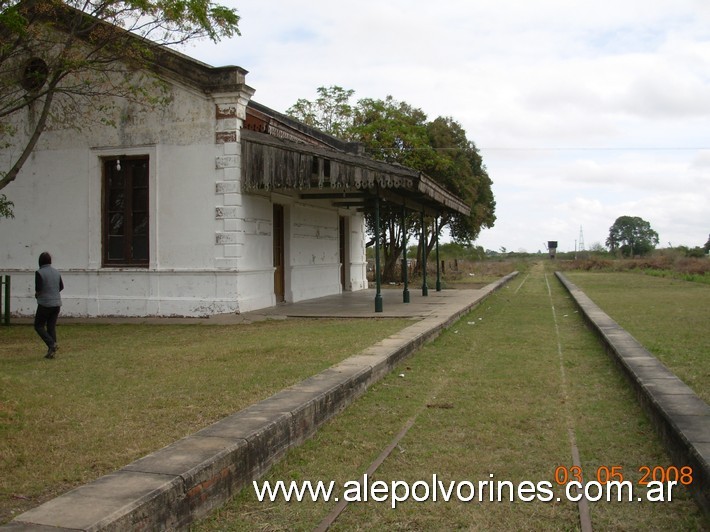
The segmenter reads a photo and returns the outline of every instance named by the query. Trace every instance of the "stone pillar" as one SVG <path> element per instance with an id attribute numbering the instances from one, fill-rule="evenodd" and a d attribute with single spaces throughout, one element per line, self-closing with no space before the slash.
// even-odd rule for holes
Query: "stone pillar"
<path id="1" fill-rule="evenodd" d="M 215 264 L 218 269 L 232 269 L 237 267 L 239 259 L 242 255 L 244 243 L 244 215 L 242 205 L 241 174 L 241 153 L 240 130 L 246 117 L 246 106 L 254 91 L 244 85 L 242 89 L 228 94 L 215 95 L 214 99 L 215 105 L 215 144 L 217 151 L 215 162 L 216 181 L 215 186 L 215 218 L 217 222 L 215 234 Z"/>

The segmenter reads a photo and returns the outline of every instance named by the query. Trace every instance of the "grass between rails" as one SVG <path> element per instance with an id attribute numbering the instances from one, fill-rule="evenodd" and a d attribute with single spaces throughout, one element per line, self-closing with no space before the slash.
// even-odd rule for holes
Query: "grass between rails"
<path id="1" fill-rule="evenodd" d="M 570 298 L 556 280 L 536 266 L 529 276 L 521 275 L 400 366 L 301 447 L 294 450 L 268 473 L 265 480 L 334 481 L 339 496 L 346 481 L 362 479 L 362 474 L 411 417 L 415 419 L 413 426 L 371 480 L 429 481 L 435 473 L 443 482 L 500 480 L 553 482 L 556 467 L 573 465 L 568 430 L 575 434 L 585 480 L 595 480 L 598 467 L 621 466 L 625 478 L 632 481 L 639 495 L 645 492 L 638 484 L 640 467 L 671 464 L 627 383 L 579 316 Z M 489 502 L 485 496 L 483 502 L 405 502 L 392 509 L 389 502 L 351 503 L 337 520 L 332 530 L 398 529 L 403 530 L 579 530 L 578 508 L 572 502 Z M 250 486 L 214 516 L 195 526 L 194 531 L 229 530 L 311 530 L 333 509 L 333 502 L 259 502 Z M 669 503 L 627 502 L 591 503 L 592 527 L 601 530 L 699 530 L 708 526 L 687 492 L 678 488 Z M 562 496 L 562 489 L 556 486 L 555 495 Z"/>
<path id="2" fill-rule="evenodd" d="M 565 272 L 566 276 L 579 287 L 599 306 L 690 387 L 705 401 L 710 402 L 710 286 L 676 279 L 652 277 L 639 273 L 581 272 Z"/>
<path id="3" fill-rule="evenodd" d="M 324 369 L 411 324 L 410 320 L 300 320 L 270 321 L 231 326 L 181 325 L 60 325 L 58 358 L 50 361 L 43 359 L 43 345 L 30 326 L 0 327 L 0 523 L 10 520 L 13 516 L 75 486 L 97 478 Z"/>

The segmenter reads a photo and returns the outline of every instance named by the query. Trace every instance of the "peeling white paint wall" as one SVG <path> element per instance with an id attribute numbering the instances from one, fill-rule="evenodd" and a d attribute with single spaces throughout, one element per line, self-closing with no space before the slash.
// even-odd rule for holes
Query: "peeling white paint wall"
<path id="1" fill-rule="evenodd" d="M 0 273 L 12 274 L 12 310 L 15 315 L 33 315 L 36 306 L 34 298 L 34 272 L 40 252 L 49 250 L 65 281 L 63 316 L 201 316 L 219 313 L 249 311 L 274 305 L 272 238 L 272 196 L 242 194 L 239 133 L 250 93 L 209 96 L 175 83 L 170 104 L 162 109 L 148 110 L 117 100 L 114 127 L 92 121 L 80 129 L 55 128 L 46 131 L 16 181 L 2 191 L 14 202 L 15 219 L 0 219 Z M 148 155 L 150 182 L 150 262 L 148 268 L 102 268 L 102 157 Z M 297 301 L 341 292 L 337 209 L 291 203 L 286 221 L 287 301 Z M 364 230 L 362 216 L 355 214 L 349 225 L 348 290 L 367 287 L 365 273 Z M 0 152 L 0 162 L 9 161 L 16 152 L 12 146 Z"/>

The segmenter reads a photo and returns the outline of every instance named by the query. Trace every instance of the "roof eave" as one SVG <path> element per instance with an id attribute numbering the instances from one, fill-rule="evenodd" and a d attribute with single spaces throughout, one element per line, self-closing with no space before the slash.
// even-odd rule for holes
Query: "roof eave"
<path id="1" fill-rule="evenodd" d="M 407 198 L 413 199 L 416 204 L 425 205 L 432 212 L 448 211 L 465 215 L 470 214 L 470 206 L 438 184 L 431 178 L 420 172 L 400 165 L 394 165 L 368 158 L 361 155 L 343 152 L 331 148 L 296 142 L 253 131 L 242 129 L 240 133 L 243 146 L 242 158 L 249 170 L 250 145 L 259 145 L 274 149 L 326 159 L 347 167 L 360 169 L 367 175 L 358 180 L 338 176 L 326 181 L 322 176 L 314 177 L 308 174 L 305 178 L 293 176 L 290 183 L 282 181 L 276 184 L 271 176 L 260 176 L 256 178 L 245 171 L 245 189 L 277 189 L 294 190 L 328 188 L 342 192 L 346 190 L 368 190 L 379 189 L 400 190 L 403 194 L 403 203 L 407 203 Z"/>

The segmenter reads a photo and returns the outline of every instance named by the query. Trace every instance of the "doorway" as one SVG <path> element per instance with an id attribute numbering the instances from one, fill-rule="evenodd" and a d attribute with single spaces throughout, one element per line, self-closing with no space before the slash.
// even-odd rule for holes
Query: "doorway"
<path id="1" fill-rule="evenodd" d="M 285 274 L 284 259 L 285 255 L 284 250 L 284 209 L 283 205 L 275 204 L 273 206 L 273 255 L 274 277 L 274 291 L 276 303 L 282 303 L 285 299 Z"/>
<path id="2" fill-rule="evenodd" d="M 341 216 L 339 218 L 339 251 L 340 275 L 341 291 L 345 291 L 349 289 L 346 281 L 348 277 L 349 266 L 348 242 L 347 236 L 348 232 L 348 218 Z"/>

